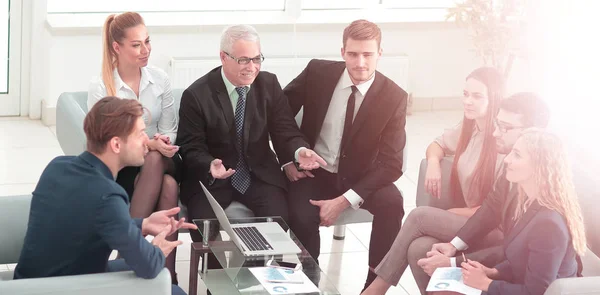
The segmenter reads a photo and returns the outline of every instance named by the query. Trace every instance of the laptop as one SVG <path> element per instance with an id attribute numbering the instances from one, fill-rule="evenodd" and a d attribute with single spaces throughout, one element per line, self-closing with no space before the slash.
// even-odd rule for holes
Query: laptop
<path id="1" fill-rule="evenodd" d="M 238 224 L 231 224 L 223 209 L 201 181 L 200 184 L 221 226 L 230 237 L 233 242 L 240 250 L 244 256 L 272 255 L 289 254 L 296 254 L 301 253 L 301 249 L 296 244 L 277 222 L 248 223 Z M 201 223 L 196 226 L 202 227 Z"/>

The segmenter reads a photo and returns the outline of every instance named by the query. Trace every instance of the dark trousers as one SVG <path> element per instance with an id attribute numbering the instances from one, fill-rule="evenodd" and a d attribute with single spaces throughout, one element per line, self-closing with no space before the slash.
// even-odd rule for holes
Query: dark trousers
<path id="1" fill-rule="evenodd" d="M 117 175 L 116 182 L 124 188 L 128 195 L 130 202 L 133 195 L 135 183 L 135 179 L 142 167 L 127 166 L 120 170 Z"/>
<path id="2" fill-rule="evenodd" d="M 335 198 L 344 194 L 350 187 L 344 187 L 339 180 L 337 174 L 330 173 L 322 169 L 313 170 L 314 178 L 305 178 L 290 184 L 288 199 L 290 222 L 290 227 L 296 236 L 316 261 L 320 253 L 319 222 L 320 224 L 319 208 L 309 203 L 309 199 L 316 200 L 326 200 Z M 402 195 L 392 182 L 366 198 L 361 208 L 365 209 L 374 215 L 369 250 L 369 266 L 375 268 L 387 253 L 394 241 L 399 231 L 404 213 Z"/>
<path id="3" fill-rule="evenodd" d="M 255 213 L 253 214 L 258 217 L 279 216 L 287 223 L 288 221 L 288 208 L 286 200 L 286 191 L 282 188 L 265 182 L 253 176 L 250 187 L 243 195 L 231 186 L 230 180 L 217 180 L 214 186 L 207 187 L 218 203 L 225 209 L 235 200 L 243 204 Z M 217 218 L 203 191 L 199 191 L 187 200 L 188 218 L 190 221 L 194 219 L 200 219 Z M 210 269 L 221 268 L 214 255 L 209 255 L 208 266 Z M 202 237 L 198 230 L 191 230 L 190 235 L 194 242 L 202 242 Z M 211 227 L 211 232 L 216 234 L 219 230 Z"/>

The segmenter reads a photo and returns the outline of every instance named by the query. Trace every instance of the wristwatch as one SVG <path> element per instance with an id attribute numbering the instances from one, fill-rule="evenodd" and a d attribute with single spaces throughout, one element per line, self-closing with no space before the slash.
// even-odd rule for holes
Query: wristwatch
<path id="1" fill-rule="evenodd" d="M 299 172 L 305 171 L 305 169 L 301 168 L 298 162 L 295 161 L 293 162 L 296 168 Z"/>

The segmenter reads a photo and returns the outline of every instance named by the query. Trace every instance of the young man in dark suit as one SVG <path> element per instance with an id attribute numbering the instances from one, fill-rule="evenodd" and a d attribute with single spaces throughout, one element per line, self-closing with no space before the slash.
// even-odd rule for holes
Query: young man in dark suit
<path id="1" fill-rule="evenodd" d="M 349 207 L 368 209 L 374 216 L 369 253 L 369 267 L 375 267 L 388 250 L 400 228 L 404 213 L 402 195 L 394 183 L 402 174 L 403 151 L 406 140 L 405 125 L 406 121 L 407 93 L 391 80 L 375 70 L 381 53 L 381 31 L 376 24 L 363 20 L 359 20 L 350 24 L 344 31 L 341 54 L 345 62 L 312 60 L 298 77 L 293 80 L 284 90 L 294 114 L 304 107 L 301 130 L 315 151 L 325 159 L 327 166 L 313 171 L 298 171 L 294 165 L 286 165 L 284 169 L 291 183 L 288 201 L 290 208 L 290 224 L 293 231 L 314 258 L 318 259 L 320 248 L 319 225 L 329 226 L 335 223 L 341 212 Z M 375 278 L 370 270 L 365 287 Z M 292 160 L 287 158 L 284 163 Z"/>
<path id="2" fill-rule="evenodd" d="M 289 214 L 286 199 L 287 184 L 277 158 L 295 158 L 306 169 L 313 169 L 325 164 L 321 158 L 310 150 L 291 113 L 287 100 L 275 75 L 260 70 L 263 59 L 258 33 L 253 27 L 246 25 L 237 25 L 226 28 L 222 35 L 220 57 L 222 65 L 214 69 L 196 81 L 184 91 L 181 102 L 179 126 L 177 140 L 183 160 L 183 177 L 180 188 L 182 202 L 187 205 L 189 218 L 214 218 L 215 215 L 198 181 L 203 183 L 224 209 L 234 200 L 243 203 L 258 216 L 281 216 L 286 222 Z M 198 231 L 192 231 L 191 236 L 194 241 L 203 240 Z M 269 138 L 273 143 L 276 152 L 271 149 Z M 213 263 L 210 267 L 219 267 Z"/>
<path id="3" fill-rule="evenodd" d="M 127 166 L 141 166 L 148 151 L 142 105 L 137 100 L 121 99 L 114 97 L 105 97 L 95 104 L 85 118 L 84 127 L 87 139 L 87 151 L 78 156 L 63 156 L 55 158 L 45 169 L 33 193 L 28 226 L 23 248 L 14 275 L 15 279 L 48 277 L 99 273 L 109 271 L 133 270 L 137 276 L 149 279 L 156 277 L 165 266 L 165 258 L 176 246 L 181 245 L 180 241 L 169 241 L 164 238 L 182 228 L 197 230 L 195 225 L 187 223 L 182 218 L 178 223 L 172 216 L 179 212 L 179 208 L 155 212 L 146 219 L 131 219 L 129 212 L 129 197 L 123 188 L 115 182 L 118 171 Z M 118 250 L 123 259 L 107 261 L 112 250 Z M 178 286 L 173 285 L 173 294 L 185 294 Z M 150 244 L 143 236 L 148 234 L 156 236 Z"/>

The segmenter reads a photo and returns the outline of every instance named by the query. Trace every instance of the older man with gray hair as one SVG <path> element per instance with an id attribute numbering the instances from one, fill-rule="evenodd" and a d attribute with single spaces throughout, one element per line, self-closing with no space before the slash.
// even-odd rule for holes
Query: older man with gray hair
<path id="1" fill-rule="evenodd" d="M 258 216 L 280 216 L 287 221 L 288 211 L 286 199 L 287 183 L 277 158 L 294 158 L 302 169 L 314 169 L 326 164 L 322 158 L 312 151 L 299 129 L 290 110 L 287 100 L 275 75 L 260 70 L 264 57 L 261 52 L 259 35 L 253 27 L 246 25 L 237 25 L 226 28 L 222 35 L 219 55 L 222 64 L 197 80 L 183 92 L 180 110 L 180 123 L 177 139 L 183 161 L 183 175 L 181 185 L 181 201 L 188 206 L 189 218 L 214 218 L 215 214 L 201 188 L 199 181 L 203 183 L 224 209 L 234 200 L 243 203 Z M 196 231 L 191 231 L 193 241 L 201 241 L 201 235 Z M 273 141 L 274 153 L 270 146 L 269 138 Z"/>

